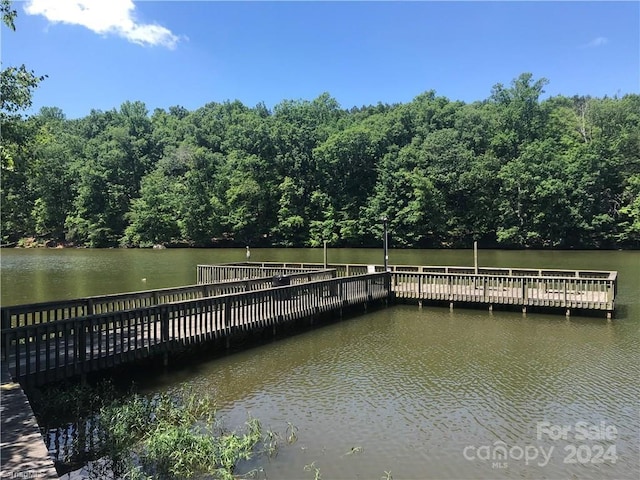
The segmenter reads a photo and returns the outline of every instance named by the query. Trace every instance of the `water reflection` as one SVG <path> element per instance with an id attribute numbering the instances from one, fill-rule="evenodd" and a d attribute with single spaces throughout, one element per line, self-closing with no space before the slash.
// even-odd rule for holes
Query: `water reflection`
<path id="1" fill-rule="evenodd" d="M 638 421 L 633 414 L 637 410 L 638 344 L 637 340 L 618 345 L 615 325 L 540 315 L 524 317 L 505 312 L 453 311 L 398 306 L 300 335 L 268 345 L 198 365 L 198 370 L 177 377 L 165 376 L 165 385 L 149 385 L 149 392 L 184 384 L 205 394 L 212 394 L 230 424 L 242 424 L 249 412 L 280 431 L 291 421 L 299 428 L 300 445 L 269 463 L 268 474 L 278 478 L 301 478 L 304 466 L 314 461 L 326 478 L 371 478 L 391 469 L 395 478 L 511 478 L 515 476 L 564 477 L 577 470 L 581 478 L 602 478 L 604 466 L 569 471 L 563 462 L 566 443 L 546 442 L 545 447 L 555 446 L 557 453 L 544 468 L 512 462 L 508 469 L 495 471 L 490 465 L 466 460 L 461 453 L 467 445 L 481 446 L 501 441 L 509 445 L 529 445 L 537 442 L 536 427 L 541 420 L 561 425 L 604 420 L 619 427 L 618 451 L 627 453 L 616 464 L 608 466 L 614 476 L 625 478 L 638 466 L 632 450 L 638 447 Z M 364 450 L 357 455 L 346 455 L 354 446 Z"/>

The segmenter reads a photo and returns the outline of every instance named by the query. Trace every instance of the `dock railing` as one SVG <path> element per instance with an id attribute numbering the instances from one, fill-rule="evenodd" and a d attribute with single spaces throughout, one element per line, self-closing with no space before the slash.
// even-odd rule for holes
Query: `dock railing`
<path id="1" fill-rule="evenodd" d="M 480 267 L 476 271 L 475 267 L 453 266 L 390 265 L 388 269 L 392 276 L 392 288 L 395 298 L 485 304 L 491 305 L 496 304 L 574 309 L 597 310 L 606 311 L 609 317 L 615 309 L 615 298 L 617 291 L 617 271 Z M 327 264 L 328 268 L 335 269 L 338 276 L 362 275 L 367 273 L 384 271 L 384 265 L 350 264 Z M 322 268 L 325 264 L 309 263 L 254 262 L 250 264 L 245 263 L 241 265 L 254 265 L 263 268 Z"/>
<path id="2" fill-rule="evenodd" d="M 498 304 L 575 309 L 600 310 L 611 312 L 615 309 L 615 301 L 617 272 L 608 272 L 607 276 L 602 275 L 596 276 L 577 275 L 565 276 L 537 275 L 525 275 L 520 272 L 511 275 L 419 272 L 397 272 L 392 272 L 392 289 L 396 298 L 486 304 Z"/>
<path id="3" fill-rule="evenodd" d="M 614 271 L 586 270 L 550 269 L 511 268 L 493 267 L 478 267 L 477 274 L 487 275 L 552 277 L 596 279 L 613 278 L 618 274 Z M 409 265 L 389 265 L 388 270 L 393 273 L 402 272 L 459 274 L 476 274 L 475 267 L 457 266 L 431 266 Z M 234 266 L 269 268 L 287 268 L 311 270 L 324 268 L 324 263 L 268 262 L 239 262 L 221 265 L 225 267 Z M 328 263 L 326 268 L 335 269 L 338 276 L 359 275 L 374 272 L 384 272 L 384 266 L 377 264 L 340 264 Z"/>
<path id="4" fill-rule="evenodd" d="M 161 304 L 208 297 L 217 295 L 262 289 L 271 287 L 273 278 L 269 276 L 262 276 L 235 280 L 230 280 L 223 283 L 204 283 L 199 281 L 197 285 L 122 293 L 58 301 L 11 306 L 4 306 L 0 309 L 1 329 L 52 322 L 90 315 L 148 307 Z M 275 268 L 271 270 L 288 275 L 292 283 L 300 283 L 308 281 L 333 278 L 337 275 L 334 269 L 308 270 Z"/>
<path id="5" fill-rule="evenodd" d="M 2 331 L 3 359 L 15 379 L 44 383 L 105 368 L 151 355 L 179 350 L 189 345 L 210 341 L 236 333 L 261 328 L 273 328 L 284 323 L 300 319 L 309 319 L 321 313 L 389 298 L 390 275 L 372 274 L 354 277 L 321 279 L 286 286 L 206 297 L 83 316 L 10 328 Z"/>
<path id="6" fill-rule="evenodd" d="M 360 264 L 329 265 L 305 263 L 257 263 L 238 265 L 198 266 L 198 281 L 225 279 L 217 283 L 203 283 L 190 286 L 27 305 L 2 307 L 2 344 L 4 361 L 13 366 L 17 376 L 43 375 L 48 381 L 52 371 L 64 378 L 154 353 L 170 351 L 175 346 L 201 342 L 229 334 L 237 330 L 274 326 L 289 319 L 312 318 L 316 313 L 356 303 L 380 299 L 423 303 L 427 301 L 457 303 L 522 306 L 524 312 L 528 306 L 591 310 L 606 311 L 609 317 L 615 308 L 617 272 L 597 271 L 506 268 L 481 268 L 455 267 L 396 265 L 383 272 L 384 266 Z M 275 282 L 276 276 L 286 276 L 286 283 Z M 241 280 L 231 278 L 242 275 Z"/>
<path id="7" fill-rule="evenodd" d="M 197 265 L 197 284 L 214 283 L 239 280 L 263 277 L 284 276 L 294 276 L 307 273 L 312 273 L 316 272 L 320 269 L 324 270 L 322 265 L 310 268 L 286 266 L 273 266 L 254 263 L 230 263 L 228 264 L 202 265 Z"/>

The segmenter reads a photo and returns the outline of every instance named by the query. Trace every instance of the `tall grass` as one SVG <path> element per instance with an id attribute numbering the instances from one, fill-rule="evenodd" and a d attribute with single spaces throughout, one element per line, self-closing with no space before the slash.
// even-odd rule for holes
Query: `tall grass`
<path id="1" fill-rule="evenodd" d="M 265 432 L 257 419 L 250 417 L 240 431 L 230 431 L 224 428 L 216 416 L 213 400 L 184 391 L 172 394 L 164 393 L 148 397 L 130 392 L 125 396 L 107 383 L 95 387 L 79 386 L 46 392 L 48 401 L 37 404 L 49 421 L 58 420 L 69 421 L 69 416 L 90 425 L 91 448 L 82 440 L 83 444 L 74 445 L 75 454 L 91 460 L 84 468 L 92 479 L 161 479 L 202 477 L 225 480 L 235 478 L 238 463 L 263 453 L 271 456 L 277 454 L 280 435 L 270 431 Z M 287 443 L 296 442 L 295 426 L 288 424 Z"/>
<path id="2" fill-rule="evenodd" d="M 225 431 L 216 419 L 214 406 L 208 399 L 185 394 L 177 395 L 160 394 L 150 398 L 137 395 L 122 404 L 115 403 L 101 409 L 99 416 L 101 430 L 104 436 L 105 453 L 109 461 L 107 467 L 116 477 L 157 478 L 187 478 L 207 476 L 219 479 L 233 479 L 236 466 L 239 461 L 250 459 L 263 439 L 260 421 L 251 418 L 247 421 L 243 432 Z"/>

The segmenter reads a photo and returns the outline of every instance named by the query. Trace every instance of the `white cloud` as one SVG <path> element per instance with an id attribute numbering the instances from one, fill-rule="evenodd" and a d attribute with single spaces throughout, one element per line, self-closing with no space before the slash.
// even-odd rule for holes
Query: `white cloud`
<path id="1" fill-rule="evenodd" d="M 115 34 L 137 44 L 148 46 L 163 46 L 173 50 L 176 46 L 179 38 L 168 29 L 160 25 L 137 23 L 135 16 L 135 6 L 132 0 L 28 0 L 24 8 L 26 13 L 32 15 L 42 15 L 51 22 L 83 26 L 99 34 Z"/>
<path id="2" fill-rule="evenodd" d="M 609 40 L 605 37 L 597 37 L 585 45 L 586 47 L 591 48 L 599 47 L 607 44 Z"/>

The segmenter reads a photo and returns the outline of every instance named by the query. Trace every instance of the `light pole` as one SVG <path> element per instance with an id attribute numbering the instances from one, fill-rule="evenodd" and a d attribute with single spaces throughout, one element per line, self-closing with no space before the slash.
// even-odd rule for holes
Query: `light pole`
<path id="1" fill-rule="evenodd" d="M 383 240 L 384 260 L 384 272 L 388 272 L 388 219 L 386 216 L 379 219 L 383 222 L 384 232 Z"/>
<path id="2" fill-rule="evenodd" d="M 324 269 L 327 269 L 327 264 L 328 266 L 327 259 L 327 240 L 325 240 L 323 241 L 324 249 Z"/>

